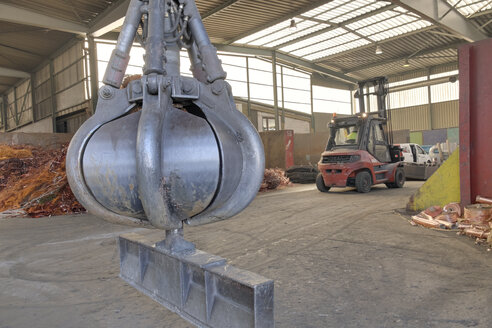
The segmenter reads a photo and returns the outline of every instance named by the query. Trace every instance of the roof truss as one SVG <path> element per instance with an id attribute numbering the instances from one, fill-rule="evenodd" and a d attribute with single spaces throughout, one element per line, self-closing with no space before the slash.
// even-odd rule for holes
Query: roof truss
<path id="1" fill-rule="evenodd" d="M 77 34 L 86 34 L 88 30 L 87 26 L 80 24 L 59 19 L 48 16 L 32 11 L 9 5 L 5 4 L 0 4 L 0 21 L 5 21 L 24 25 L 33 26 Z"/>
<path id="2" fill-rule="evenodd" d="M 444 0 L 394 0 L 392 1 L 397 2 L 403 7 L 418 14 L 426 17 L 436 25 L 444 28 L 459 36 L 465 40 L 471 42 L 479 41 L 487 38 L 487 36 L 483 33 L 446 1 Z"/>

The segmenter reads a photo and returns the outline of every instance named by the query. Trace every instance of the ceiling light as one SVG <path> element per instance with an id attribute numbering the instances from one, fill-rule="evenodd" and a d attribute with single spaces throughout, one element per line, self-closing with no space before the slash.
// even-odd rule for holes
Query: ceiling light
<path id="1" fill-rule="evenodd" d="M 409 67 L 410 66 L 408 58 L 406 59 L 405 60 L 405 61 L 403 65 L 403 67 Z"/>
<path id="2" fill-rule="evenodd" d="M 298 28 L 297 27 L 296 23 L 294 19 L 291 19 L 290 23 L 289 30 L 294 31 Z"/>
<path id="3" fill-rule="evenodd" d="M 382 47 L 381 49 L 380 45 L 376 45 L 376 47 L 375 54 L 378 55 L 379 55 L 383 53 Z"/>

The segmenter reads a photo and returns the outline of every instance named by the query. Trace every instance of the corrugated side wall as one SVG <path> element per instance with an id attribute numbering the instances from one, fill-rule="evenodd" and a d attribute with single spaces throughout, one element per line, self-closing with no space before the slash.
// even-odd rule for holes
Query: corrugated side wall
<path id="1" fill-rule="evenodd" d="M 396 109 L 391 110 L 391 116 L 392 128 L 394 131 L 401 130 L 420 131 L 427 130 L 451 128 L 458 127 L 459 121 L 459 104 L 457 100 L 453 100 L 445 102 L 433 103 L 430 107 L 428 104 Z"/>
<path id="2" fill-rule="evenodd" d="M 6 122 L 5 131 L 16 130 L 31 123 L 37 122 L 53 115 L 66 118 L 73 114 L 77 116 L 77 120 L 73 120 L 72 128 L 69 132 L 74 132 L 86 118 L 85 112 L 89 105 L 88 73 L 87 64 L 87 56 L 84 49 L 84 43 L 80 40 L 54 58 L 51 62 L 47 62 L 33 73 L 33 84 L 30 79 L 26 79 L 9 90 L 6 94 Z M 55 104 L 56 109 L 52 110 Z M 32 103 L 34 97 L 34 107 Z"/>
<path id="3" fill-rule="evenodd" d="M 421 105 L 419 106 L 415 106 L 391 110 L 391 126 L 393 131 L 402 130 L 418 131 L 419 130 L 430 130 L 430 111 L 428 105 Z"/>
<path id="4" fill-rule="evenodd" d="M 451 101 L 436 103 L 432 104 L 432 129 L 442 129 L 447 128 L 458 127 L 459 123 L 459 101 L 455 100 Z"/>

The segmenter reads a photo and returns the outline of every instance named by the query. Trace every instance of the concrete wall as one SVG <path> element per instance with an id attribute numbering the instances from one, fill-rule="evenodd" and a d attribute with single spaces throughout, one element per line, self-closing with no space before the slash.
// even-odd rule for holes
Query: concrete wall
<path id="1" fill-rule="evenodd" d="M 285 119 L 285 129 L 288 130 L 292 130 L 296 133 L 309 133 L 310 131 L 310 123 L 305 121 L 298 120 L 287 117 Z"/>
<path id="2" fill-rule="evenodd" d="M 53 132 L 53 121 L 51 117 L 49 117 L 28 125 L 16 130 L 17 132 L 34 133 L 49 133 Z"/>
<path id="3" fill-rule="evenodd" d="M 314 113 L 315 131 L 316 133 L 325 132 L 329 131 L 328 125 L 332 119 L 333 115 L 332 113 L 320 113 L 316 112 Z"/>
<path id="4" fill-rule="evenodd" d="M 416 143 L 420 145 L 433 145 L 437 143 L 444 143 L 447 141 L 458 144 L 459 142 L 459 128 L 449 128 L 447 129 L 441 129 L 422 131 L 416 131 L 410 132 L 410 143 Z"/>
<path id="5" fill-rule="evenodd" d="M 323 133 L 308 134 L 302 134 L 294 133 L 294 144 L 293 149 L 294 161 L 294 165 L 316 165 L 320 158 L 321 154 L 324 150 L 328 140 L 329 135 L 328 131 Z M 285 135 L 288 130 L 284 130 L 282 131 L 276 131 L 260 132 L 260 136 L 262 140 L 265 152 L 266 168 L 273 168 L 277 167 L 286 169 L 286 139 Z"/>
<path id="6" fill-rule="evenodd" d="M 393 131 L 393 143 L 399 143 L 397 144 L 404 143 L 409 143 L 410 141 L 410 131 L 408 130 L 400 130 L 396 131 Z"/>
<path id="7" fill-rule="evenodd" d="M 52 133 L 33 133 L 13 132 L 8 133 L 0 133 L 0 144 L 17 145 L 28 145 L 36 147 L 41 147 L 49 149 L 54 149 L 58 148 L 62 145 L 68 143 L 71 139 L 73 135 L 72 134 Z"/>
<path id="8" fill-rule="evenodd" d="M 269 131 L 267 132 L 259 132 L 260 136 L 263 143 L 265 155 L 265 168 L 285 168 L 285 131 Z"/>
<path id="9" fill-rule="evenodd" d="M 294 134 L 294 165 L 306 165 L 310 164 L 315 165 L 319 160 L 322 152 L 325 150 L 329 136 L 329 132 L 320 132 L 322 133 L 304 134 Z"/>

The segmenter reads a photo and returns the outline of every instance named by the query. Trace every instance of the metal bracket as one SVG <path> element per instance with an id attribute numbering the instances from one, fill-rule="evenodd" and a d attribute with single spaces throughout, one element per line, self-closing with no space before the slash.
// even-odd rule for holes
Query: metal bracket
<path id="1" fill-rule="evenodd" d="M 176 76 L 172 76 L 172 92 L 171 97 L 175 100 L 179 101 L 188 100 L 195 100 L 199 99 L 200 93 L 200 84 L 195 78 Z"/>
<path id="2" fill-rule="evenodd" d="M 274 282 L 257 274 L 227 265 L 225 259 L 199 250 L 172 252 L 167 249 L 156 246 L 160 242 L 155 238 L 134 233 L 119 236 L 120 264 L 120 277 L 132 286 L 190 322 L 200 327 L 229 328 L 244 328 L 248 327 L 261 328 L 270 328 L 274 327 L 273 303 L 274 299 Z"/>
<path id="3" fill-rule="evenodd" d="M 141 101 L 143 100 L 143 89 L 141 80 L 132 80 L 134 81 L 130 81 L 127 87 L 128 99 L 130 103 Z"/>

